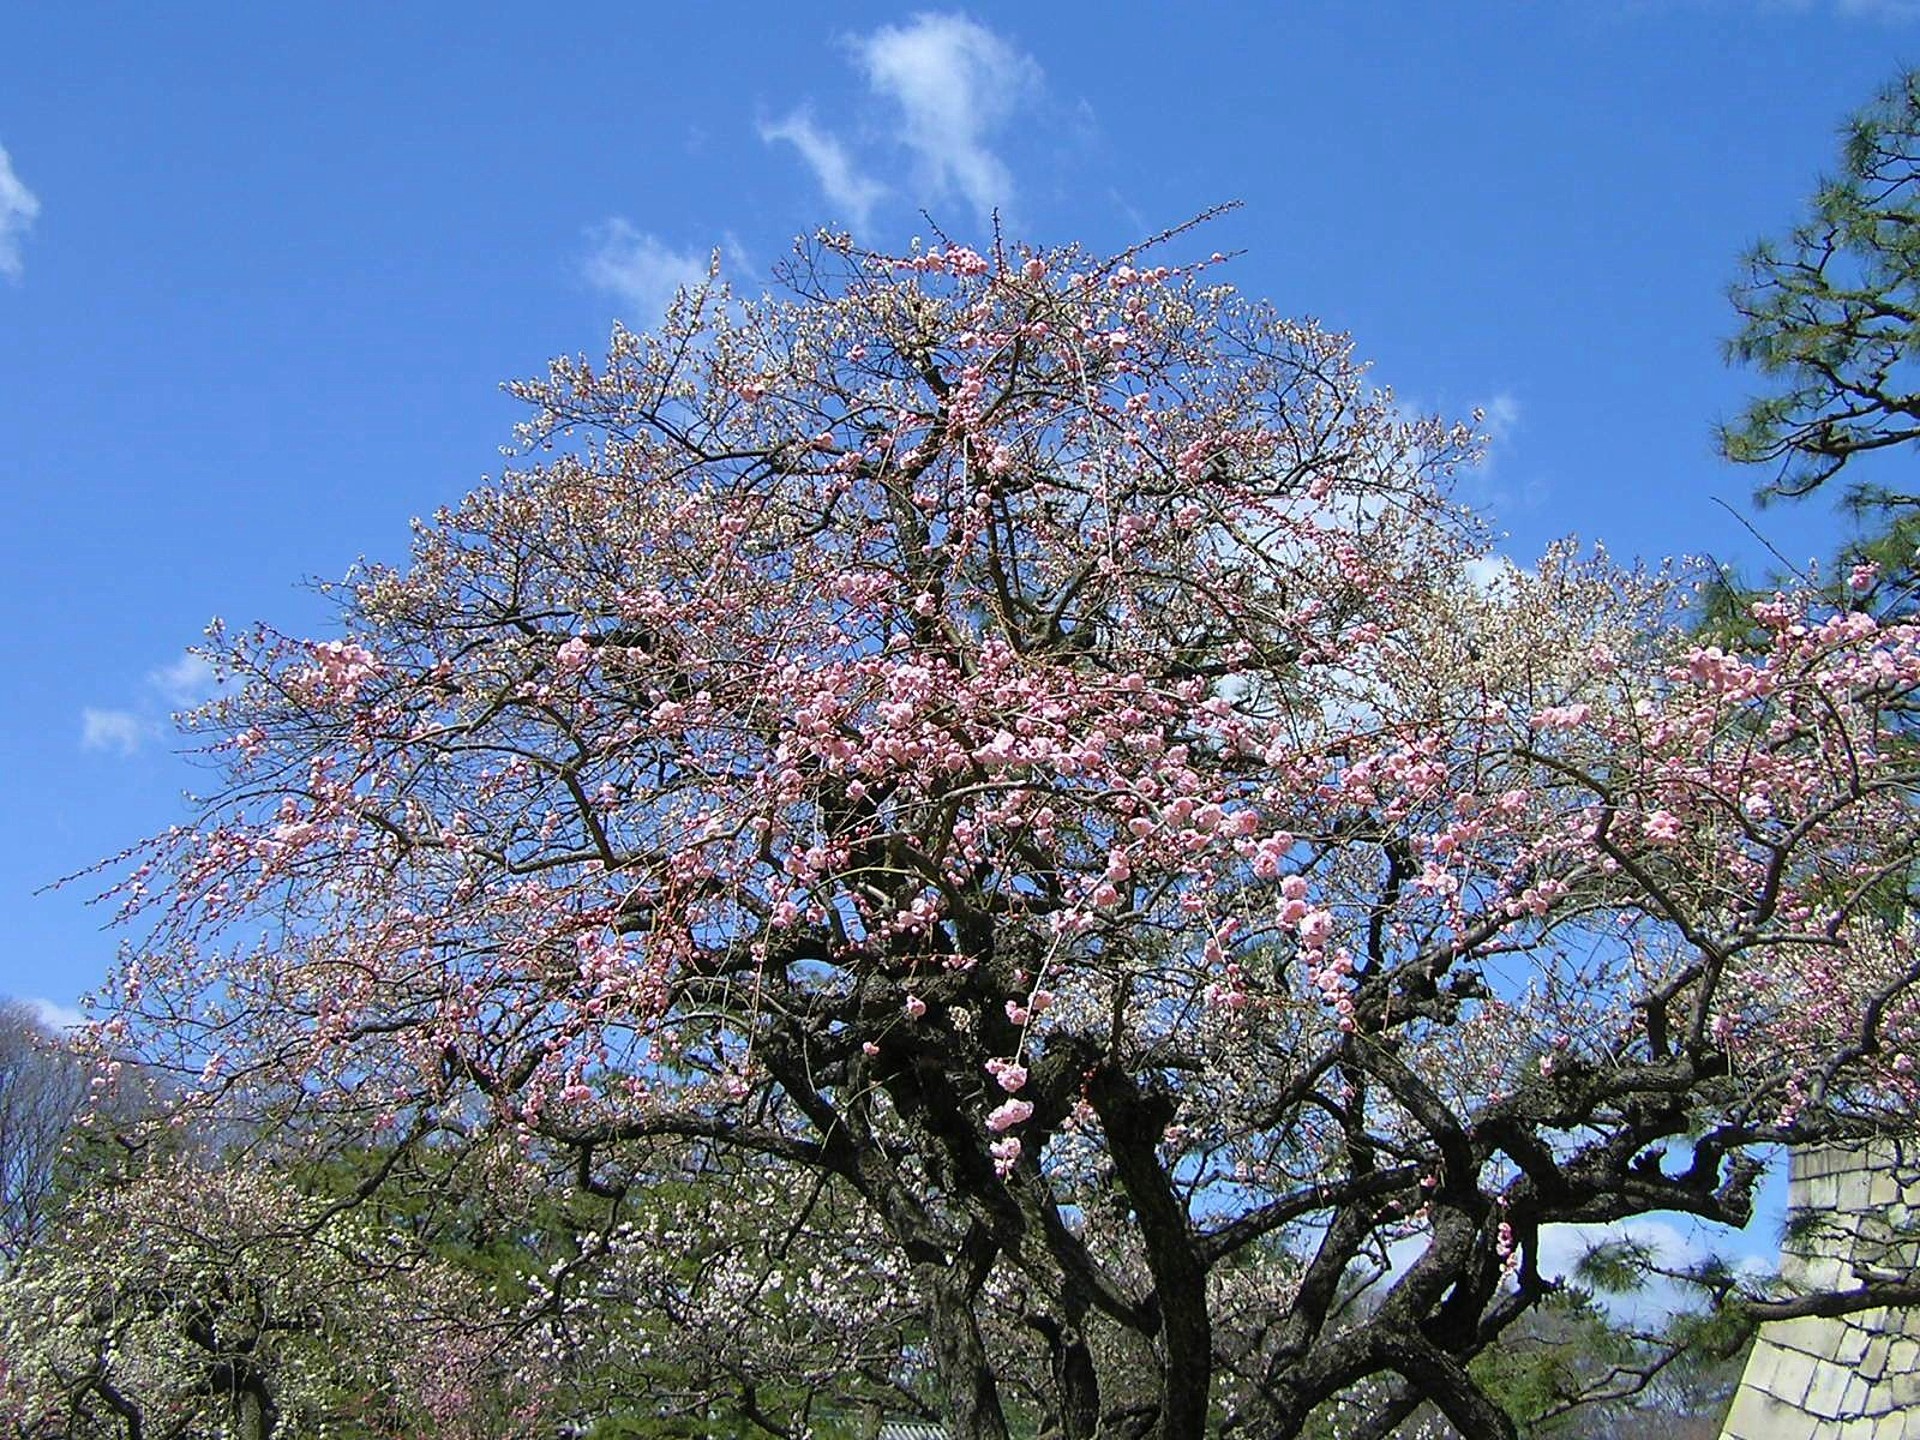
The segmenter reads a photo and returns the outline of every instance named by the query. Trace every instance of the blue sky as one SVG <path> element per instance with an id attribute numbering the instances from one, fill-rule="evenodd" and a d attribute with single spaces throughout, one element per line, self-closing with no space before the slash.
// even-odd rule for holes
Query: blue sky
<path id="1" fill-rule="evenodd" d="M 1452 412 L 1487 407 L 1496 445 L 1466 497 L 1491 508 L 1520 561 L 1563 532 L 1605 538 L 1617 554 L 1760 558 L 1757 544 L 1715 501 L 1742 506 L 1753 480 L 1714 459 L 1709 432 L 1748 386 L 1718 359 L 1731 320 L 1722 295 L 1743 246 L 1788 224 L 1833 153 L 1836 125 L 1920 49 L 1920 5 L 1868 0 L 1542 0 L 1529 4 L 1000 4 L 924 12 L 870 5 L 248 6 L 67 4 L 11 7 L 0 23 L 0 569 L 6 780 L 0 799 L 0 991 L 68 1005 L 103 976 L 115 944 L 78 888 L 36 895 L 46 883 L 182 816 L 194 772 L 174 753 L 164 717 L 204 683 L 184 652 L 211 616 L 305 629 L 325 622 L 302 577 L 339 577 L 359 555 L 401 556 L 412 517 L 454 500 L 497 464 L 517 412 L 497 387 L 560 351 L 595 351 L 616 315 L 640 325 L 718 247 L 736 283 L 755 287 L 795 234 L 838 221 L 881 249 L 939 227 L 975 239 L 996 207 L 1015 237 L 1117 248 L 1227 199 L 1245 203 L 1195 243 L 1244 253 L 1232 276 L 1242 288 L 1346 330 L 1407 401 Z M 1804 510 L 1768 512 L 1765 533 L 1796 557 L 1828 548 L 1831 523 Z"/>

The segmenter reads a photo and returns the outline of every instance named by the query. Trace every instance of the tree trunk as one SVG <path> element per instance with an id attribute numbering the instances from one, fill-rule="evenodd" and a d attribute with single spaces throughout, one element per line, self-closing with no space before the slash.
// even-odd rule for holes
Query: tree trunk
<path id="1" fill-rule="evenodd" d="M 950 1273 L 937 1273 L 927 1288 L 933 1298 L 930 1336 L 945 1402 L 945 1428 L 950 1440 L 1009 1440 L 993 1368 L 973 1311 L 973 1295 Z"/>

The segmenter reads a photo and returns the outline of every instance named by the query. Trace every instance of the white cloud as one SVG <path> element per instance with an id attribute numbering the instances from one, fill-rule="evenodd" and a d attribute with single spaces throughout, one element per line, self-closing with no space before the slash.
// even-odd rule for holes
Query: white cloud
<path id="1" fill-rule="evenodd" d="M 172 663 L 149 674 L 149 681 L 175 710 L 183 710 L 197 707 L 211 697 L 217 687 L 212 665 L 200 655 L 188 652 Z"/>
<path id="2" fill-rule="evenodd" d="M 86 1017 L 77 1009 L 42 998 L 28 997 L 22 1001 L 46 1027 L 56 1032 L 80 1027 L 86 1024 Z"/>
<path id="3" fill-rule="evenodd" d="M 40 212 L 40 202 L 16 175 L 5 147 L 0 147 L 0 273 L 16 281 L 23 271 L 20 242 Z"/>
<path id="4" fill-rule="evenodd" d="M 1470 558 L 1462 564 L 1461 571 L 1470 586 L 1482 594 L 1490 596 L 1506 590 L 1524 576 L 1525 572 L 1510 557 L 1497 553 L 1488 553 Z"/>
<path id="5" fill-rule="evenodd" d="M 123 756 L 131 756 L 139 750 L 149 734 L 149 726 L 132 711 L 89 708 L 82 709 L 81 719 L 82 723 L 81 744 L 85 750 L 116 751 Z"/>
<path id="6" fill-rule="evenodd" d="M 139 752 L 149 740 L 168 732 L 171 713 L 195 709 L 214 696 L 220 686 L 211 663 L 197 653 L 185 652 L 173 661 L 148 672 L 130 708 L 84 707 L 81 713 L 81 745 L 85 750 L 116 753 L 124 758 Z"/>
<path id="7" fill-rule="evenodd" d="M 768 143 L 784 141 L 793 145 L 815 176 L 830 202 L 845 211 L 845 218 L 857 229 L 866 228 L 873 207 L 886 193 L 886 187 L 860 171 L 839 139 L 819 128 L 804 108 L 777 123 L 764 123 L 759 127 L 762 140 Z"/>
<path id="8" fill-rule="evenodd" d="M 1521 424 L 1521 408 L 1516 396 L 1501 390 L 1479 407 L 1482 417 L 1479 429 L 1486 437 L 1490 446 L 1497 445 L 1509 439 Z"/>
<path id="9" fill-rule="evenodd" d="M 1036 61 L 994 33 L 963 15 L 921 14 L 903 26 L 886 26 L 851 43 L 873 91 L 897 103 L 902 113 L 904 142 L 913 152 L 935 193 L 959 192 L 982 220 L 1011 204 L 1015 189 L 1009 169 L 987 142 L 1040 86 L 1043 75 Z"/>
<path id="10" fill-rule="evenodd" d="M 1537 512 L 1548 499 L 1549 480 L 1536 469 L 1521 468 L 1517 479 L 1512 462 L 1523 448 L 1516 439 L 1524 424 L 1523 406 L 1514 394 L 1501 390 L 1477 404 L 1475 428 L 1484 439 L 1486 448 L 1477 463 L 1459 474 L 1459 496 L 1484 517 L 1498 518 Z"/>
<path id="11" fill-rule="evenodd" d="M 1702 1225 L 1685 1230 L 1668 1221 L 1645 1215 L 1610 1223 L 1543 1225 L 1539 1233 L 1538 1267 L 1545 1277 L 1575 1278 L 1580 1261 L 1596 1246 L 1626 1242 L 1644 1246 L 1657 1266 L 1678 1271 L 1703 1263 L 1715 1252 Z M 1594 1298 L 1618 1320 L 1650 1327 L 1680 1310 L 1698 1308 L 1702 1297 L 1697 1291 L 1662 1277 L 1650 1277 L 1641 1289 L 1621 1294 L 1598 1292 Z"/>
<path id="12" fill-rule="evenodd" d="M 698 253 L 675 251 L 651 233 L 641 232 L 624 219 L 613 218 L 589 232 L 595 249 L 584 264 L 586 280 L 618 297 L 638 324 L 653 324 L 663 315 L 681 289 L 702 287 L 709 278 L 709 257 Z"/>

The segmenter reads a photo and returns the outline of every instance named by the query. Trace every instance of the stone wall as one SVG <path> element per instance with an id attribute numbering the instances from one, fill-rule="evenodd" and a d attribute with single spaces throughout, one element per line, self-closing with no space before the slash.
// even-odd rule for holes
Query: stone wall
<path id="1" fill-rule="evenodd" d="M 1762 1325 L 1722 1433 L 1722 1440 L 1920 1440 L 1920 1309 L 1875 1309 L 1840 1318 L 1808 1317 Z M 1797 1149 L 1790 1158 L 1788 1236 L 1782 1247 L 1782 1275 L 1790 1287 L 1808 1291 L 1851 1288 L 1870 1278 L 1907 1278 L 1920 1260 L 1920 1141 L 1907 1140 Z"/>

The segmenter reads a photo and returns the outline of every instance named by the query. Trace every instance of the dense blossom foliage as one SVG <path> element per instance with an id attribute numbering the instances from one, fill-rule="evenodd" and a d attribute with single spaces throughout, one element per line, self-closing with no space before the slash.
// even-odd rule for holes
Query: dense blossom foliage
<path id="1" fill-rule="evenodd" d="M 1243 302 L 1204 264 L 942 246 L 887 260 L 826 242 L 800 253 L 787 302 L 690 294 L 655 338 L 618 331 L 604 366 L 569 359 L 515 390 L 531 407 L 518 467 L 420 529 L 409 567 L 367 567 L 341 589 L 342 632 L 318 643 L 258 630 L 215 646 L 227 692 L 199 718 L 225 782 L 201 819 L 135 853 L 118 897 L 152 934 L 126 961 L 97 1041 L 190 1076 L 195 1104 L 281 1120 L 288 1143 L 433 1147 L 489 1131 L 575 1162 L 590 1190 L 624 1195 L 668 1146 L 723 1157 L 767 1234 L 801 1234 L 818 1184 L 859 1220 L 807 1242 L 812 1292 L 779 1309 L 778 1359 L 723 1350 L 717 1384 L 864 1344 L 837 1293 L 895 1275 L 865 1316 L 916 1341 L 894 1349 L 893 1378 L 962 1436 L 999 1436 L 1021 1414 L 1064 1435 L 1199 1435 L 1207 1425 L 1288 1436 L 1364 1384 L 1382 1432 L 1426 1396 L 1468 1434 L 1512 1433 L 1465 1364 L 1553 1285 L 1536 1267 L 1542 1225 L 1671 1210 L 1743 1223 L 1762 1145 L 1864 1125 L 1914 1102 L 1916 956 L 1898 915 L 1912 859 L 1911 762 L 1882 719 L 1920 680 L 1920 631 L 1778 598 L 1759 608 L 1763 653 L 1728 655 L 1684 637 L 1685 588 L 1562 548 L 1526 571 L 1493 564 L 1445 489 L 1472 440 L 1371 388 L 1343 338 Z M 620 1297 L 713 1335 L 762 1280 L 714 1262 L 697 1285 L 633 1239 L 611 1240 L 592 1306 Z M 1345 1303 L 1365 1273 L 1381 1280 L 1371 1309 Z"/>

